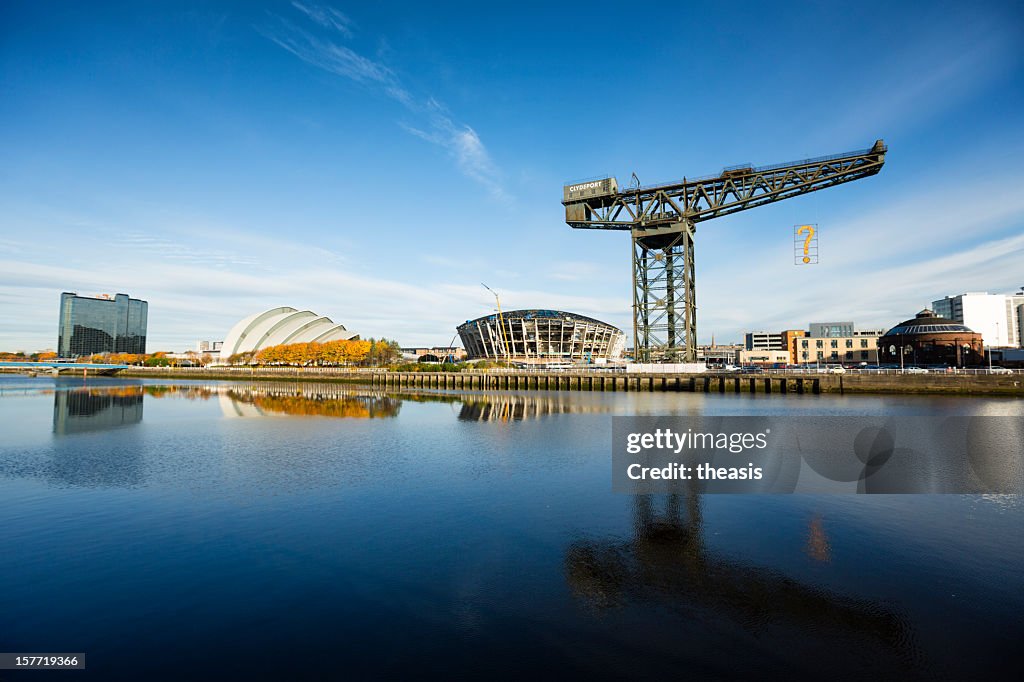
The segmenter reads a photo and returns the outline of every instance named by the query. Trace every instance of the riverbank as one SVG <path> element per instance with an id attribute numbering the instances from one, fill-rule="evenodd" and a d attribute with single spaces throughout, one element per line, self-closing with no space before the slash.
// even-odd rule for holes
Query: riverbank
<path id="1" fill-rule="evenodd" d="M 1024 374 L 975 374 L 781 374 L 747 375 L 706 373 L 702 374 L 630 374 L 596 371 L 527 372 L 389 372 L 377 370 L 343 370 L 335 368 L 154 368 L 134 367 L 118 372 L 115 376 L 152 378 L 301 381 L 320 381 L 365 384 L 385 388 L 606 391 L 798 394 L 915 394 L 1024 396 Z"/>

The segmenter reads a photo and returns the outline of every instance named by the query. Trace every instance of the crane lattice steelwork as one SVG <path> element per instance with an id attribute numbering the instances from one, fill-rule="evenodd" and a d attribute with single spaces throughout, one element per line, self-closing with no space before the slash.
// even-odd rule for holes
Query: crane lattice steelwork
<path id="1" fill-rule="evenodd" d="M 717 175 L 654 186 L 629 188 L 619 192 L 615 177 L 566 185 L 563 196 L 567 224 L 574 228 L 632 231 L 634 341 L 638 361 L 696 361 L 696 302 L 694 260 L 694 236 L 696 223 L 874 175 L 883 167 L 887 146 L 879 139 L 870 149 L 762 167 L 746 165 L 727 168 Z"/>

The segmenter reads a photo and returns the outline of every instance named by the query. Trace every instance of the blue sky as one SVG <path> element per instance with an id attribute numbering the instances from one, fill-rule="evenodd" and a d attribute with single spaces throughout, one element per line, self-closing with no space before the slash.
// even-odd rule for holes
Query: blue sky
<path id="1" fill-rule="evenodd" d="M 296 2 L 87 3 L 4 2 L 0 14 L 0 350 L 35 350 L 55 346 L 59 292 L 126 293 L 149 300 L 149 349 L 185 350 L 199 339 L 221 339 L 236 319 L 276 304 L 313 309 L 366 336 L 396 337 L 403 345 L 447 344 L 459 322 L 493 311 L 494 301 L 480 281 L 501 292 L 503 308 L 551 307 L 589 314 L 631 331 L 628 234 L 569 229 L 560 202 L 563 182 L 610 173 L 625 184 L 633 171 L 646 184 L 712 173 L 735 163 L 767 164 L 867 147 L 882 137 L 891 147 L 884 170 L 876 177 L 699 225 L 696 239 L 700 340 L 737 341 L 744 330 L 800 328 L 815 320 L 853 319 L 863 328 L 891 326 L 943 295 L 974 291 L 1007 292 L 1024 286 L 1024 12 L 1019 3 L 654 3 L 316 3 Z M 821 264 L 794 267 L 792 228 L 805 221 L 819 224 Z"/>

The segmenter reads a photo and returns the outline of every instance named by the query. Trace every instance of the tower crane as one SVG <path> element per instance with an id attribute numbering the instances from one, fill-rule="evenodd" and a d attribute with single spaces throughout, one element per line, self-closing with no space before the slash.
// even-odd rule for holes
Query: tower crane
<path id="1" fill-rule="evenodd" d="M 725 168 L 720 174 L 647 187 L 636 186 L 620 191 L 614 176 L 563 186 L 563 199 L 567 224 L 573 228 L 631 231 L 632 241 L 633 308 L 634 340 L 638 361 L 696 361 L 696 296 L 694 258 L 694 238 L 696 223 L 875 175 L 883 167 L 887 146 L 879 139 L 870 149 L 759 167 L 747 164 Z"/>

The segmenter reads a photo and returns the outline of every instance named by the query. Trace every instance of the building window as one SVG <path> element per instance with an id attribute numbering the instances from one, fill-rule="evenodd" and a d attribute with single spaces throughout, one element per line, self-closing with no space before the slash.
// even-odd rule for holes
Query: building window
<path id="1" fill-rule="evenodd" d="M 851 339 L 846 339 L 845 344 L 846 348 L 852 348 L 853 346 L 853 340 Z"/>
<path id="2" fill-rule="evenodd" d="M 808 340 L 803 340 L 802 343 L 802 348 L 806 349 L 809 347 L 809 343 Z M 806 353 L 805 356 L 806 358 Z"/>
<path id="3" fill-rule="evenodd" d="M 819 338 L 816 342 L 816 347 L 819 348 L 823 348 L 823 341 L 820 339 Z M 819 358 L 821 355 L 821 353 L 819 353 Z"/>
<path id="4" fill-rule="evenodd" d="M 853 357 L 853 351 L 846 351 L 845 354 L 845 358 L 850 361 Z"/>
<path id="5" fill-rule="evenodd" d="M 860 343 L 860 347 L 862 348 L 866 348 L 868 347 L 868 343 L 867 339 L 861 339 Z"/>
<path id="6" fill-rule="evenodd" d="M 817 357 L 819 360 L 823 358 L 824 356 L 824 355 L 823 351 L 817 351 Z"/>
<path id="7" fill-rule="evenodd" d="M 869 355 L 867 351 L 860 351 L 860 356 L 861 360 L 867 360 Z"/>
<path id="8" fill-rule="evenodd" d="M 834 339 L 830 342 L 831 348 L 838 348 L 838 341 Z"/>

